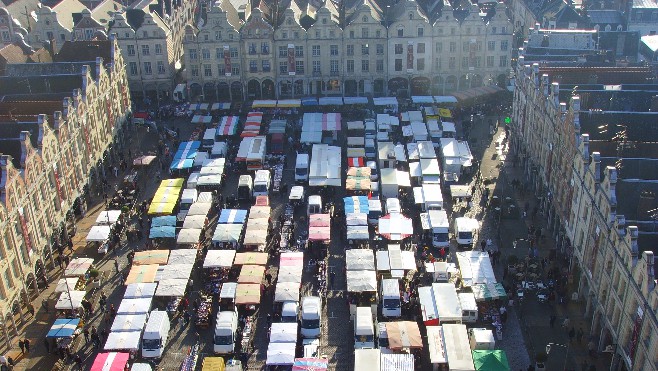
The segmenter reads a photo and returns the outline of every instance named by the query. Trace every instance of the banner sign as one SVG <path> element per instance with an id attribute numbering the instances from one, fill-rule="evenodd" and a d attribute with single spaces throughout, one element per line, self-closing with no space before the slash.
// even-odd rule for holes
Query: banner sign
<path id="1" fill-rule="evenodd" d="M 24 210 L 21 206 L 18 210 L 21 227 L 22 232 L 28 254 L 28 256 L 30 256 L 32 251 L 32 247 L 31 240 L 29 235 L 25 217 L 24 216 Z"/>
<path id="2" fill-rule="evenodd" d="M 294 44 L 288 44 L 288 73 L 290 76 L 294 76 L 296 72 L 295 63 L 295 48 Z"/>
<path id="3" fill-rule="evenodd" d="M 223 48 L 224 48 L 224 60 L 225 76 L 229 78 L 232 74 L 232 69 L 230 51 L 230 47 L 225 45 Z"/>
<path id="4" fill-rule="evenodd" d="M 414 66 L 413 68 L 414 56 L 414 47 L 413 42 L 409 41 L 407 48 L 407 72 L 413 72 Z"/>

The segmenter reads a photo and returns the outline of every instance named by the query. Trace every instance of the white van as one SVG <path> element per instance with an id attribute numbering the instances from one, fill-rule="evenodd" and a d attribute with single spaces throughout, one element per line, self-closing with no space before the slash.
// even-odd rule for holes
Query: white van
<path id="1" fill-rule="evenodd" d="M 382 311 L 383 316 L 388 318 L 401 316 L 401 306 L 400 289 L 398 279 L 383 279 L 381 283 Z"/>
<path id="2" fill-rule="evenodd" d="M 478 310 L 474 294 L 472 293 L 459 293 L 458 295 L 462 311 L 463 322 L 468 323 L 473 323 L 477 322 L 478 318 Z"/>
<path id="3" fill-rule="evenodd" d="M 320 327 L 321 325 L 321 301 L 320 297 L 312 296 L 302 298 L 301 311 L 301 333 L 303 338 L 319 338 L 321 331 Z"/>
<path id="4" fill-rule="evenodd" d="M 298 153 L 296 157 L 295 174 L 295 182 L 303 182 L 308 180 L 309 162 L 309 154 Z"/>
<path id="5" fill-rule="evenodd" d="M 455 237 L 459 247 L 472 248 L 473 243 L 476 233 L 479 228 L 479 223 L 476 219 L 465 217 L 459 217 L 454 219 L 454 229 Z"/>
<path id="6" fill-rule="evenodd" d="M 372 311 L 370 307 L 357 307 L 354 322 L 354 349 L 375 349 L 375 337 Z"/>
<path id="7" fill-rule="evenodd" d="M 209 151 L 211 150 L 215 142 L 215 133 L 216 129 L 212 128 L 206 130 L 203 136 L 201 145 L 202 149 Z"/>
<path id="8" fill-rule="evenodd" d="M 401 213 L 401 207 L 399 199 L 395 198 L 389 198 L 387 199 L 386 200 L 386 212 L 389 214 L 397 214 Z"/>
<path id="9" fill-rule="evenodd" d="M 268 195 L 270 187 L 271 181 L 271 174 L 269 170 L 257 170 L 255 174 L 253 192 L 253 196 Z"/>
<path id="10" fill-rule="evenodd" d="M 374 119 L 366 119 L 365 122 L 365 138 L 367 139 L 371 139 L 374 141 L 375 138 L 377 133 L 377 127 Z"/>
<path id="11" fill-rule="evenodd" d="M 322 213 L 322 201 L 321 196 L 317 195 L 312 195 L 308 197 L 307 214 L 307 215 L 316 214 Z"/>
<path id="12" fill-rule="evenodd" d="M 161 358 L 168 339 L 168 335 L 170 328 L 170 323 L 167 311 L 158 311 L 154 310 L 150 314 L 148 321 L 146 325 L 142 339 L 142 357 L 147 358 Z"/>
<path id="13" fill-rule="evenodd" d="M 253 196 L 253 183 L 251 175 L 240 175 L 238 183 L 237 192 L 237 196 L 238 200 L 251 200 Z"/>
<path id="14" fill-rule="evenodd" d="M 446 210 L 430 210 L 428 213 L 428 218 L 431 230 L 432 238 L 432 245 L 435 247 L 446 247 L 450 245 L 449 226 L 449 222 Z"/>
<path id="15" fill-rule="evenodd" d="M 281 308 L 281 312 L 280 321 L 283 323 L 296 323 L 298 316 L 298 311 L 299 303 L 295 301 L 283 301 Z"/>
<path id="16" fill-rule="evenodd" d="M 214 354 L 229 354 L 234 352 L 237 339 L 238 316 L 237 312 L 231 311 L 222 311 L 217 314 L 214 334 L 213 347 Z"/>

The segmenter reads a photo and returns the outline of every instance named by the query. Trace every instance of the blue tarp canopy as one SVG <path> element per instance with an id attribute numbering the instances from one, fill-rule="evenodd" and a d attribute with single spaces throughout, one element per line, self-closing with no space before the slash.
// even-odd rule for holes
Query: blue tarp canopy
<path id="1" fill-rule="evenodd" d="M 151 227 L 171 226 L 175 226 L 176 224 L 176 217 L 172 215 L 170 216 L 164 216 L 154 217 L 151 222 Z"/>
<path id="2" fill-rule="evenodd" d="M 170 167 L 171 170 L 173 170 L 188 169 L 193 167 L 194 161 L 193 159 L 174 159 Z"/>
<path id="3" fill-rule="evenodd" d="M 182 142 L 179 146 L 174 156 L 174 160 L 184 158 L 191 159 L 195 158 L 199 148 L 200 148 L 200 141 L 189 141 L 187 142 Z"/>
<path id="4" fill-rule="evenodd" d="M 367 196 L 353 196 L 344 198 L 345 210 L 345 214 L 352 213 L 360 213 L 369 214 L 369 209 L 368 200 Z"/>
<path id="5" fill-rule="evenodd" d="M 247 210 L 231 209 L 223 209 L 220 214 L 218 221 L 218 224 L 243 224 L 245 221 L 247 213 Z"/>
<path id="6" fill-rule="evenodd" d="M 301 98 L 301 105 L 304 106 L 317 106 L 318 104 L 318 100 L 314 97 L 304 97 L 306 98 Z"/>
<path id="7" fill-rule="evenodd" d="M 161 226 L 157 227 L 153 227 L 150 229 L 149 238 L 173 238 L 177 237 L 175 231 L 177 229 L 173 226 Z"/>
<path id="8" fill-rule="evenodd" d="M 57 319 L 47 334 L 46 338 L 59 338 L 72 337 L 79 324 L 80 319 Z"/>
<path id="9" fill-rule="evenodd" d="M 368 104 L 368 98 L 366 97 L 344 97 L 343 100 L 345 104 Z"/>

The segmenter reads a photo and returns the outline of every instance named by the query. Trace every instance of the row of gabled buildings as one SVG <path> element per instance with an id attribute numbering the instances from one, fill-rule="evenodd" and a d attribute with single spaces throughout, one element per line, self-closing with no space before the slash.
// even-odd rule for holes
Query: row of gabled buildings
<path id="1" fill-rule="evenodd" d="M 43 289 L 49 270 L 56 266 L 57 246 L 65 246 L 75 210 L 80 213 L 94 188 L 103 177 L 110 161 L 115 158 L 121 145 L 122 132 L 130 111 L 131 99 L 124 62 L 115 39 L 102 41 L 64 42 L 58 53 L 44 55 L 49 61 L 41 62 L 12 60 L 4 65 L 5 75 L 0 77 L 0 211 L 0 310 L 0 339 L 9 345 L 13 337 L 19 336 L 18 328 L 25 321 L 23 308 Z"/>
<path id="2" fill-rule="evenodd" d="M 585 303 L 585 318 L 591 321 L 591 334 L 598 351 L 612 353 L 612 370 L 656 370 L 658 366 L 658 289 L 656 285 L 655 257 L 658 250 L 658 87 L 649 65 L 620 62 L 615 53 L 602 47 L 597 41 L 597 31 L 531 29 L 520 55 L 516 70 L 510 146 L 524 168 L 524 182 L 540 199 L 541 209 L 547 213 L 550 228 L 560 250 L 570 261 L 569 274 L 573 277 L 576 299 Z"/>

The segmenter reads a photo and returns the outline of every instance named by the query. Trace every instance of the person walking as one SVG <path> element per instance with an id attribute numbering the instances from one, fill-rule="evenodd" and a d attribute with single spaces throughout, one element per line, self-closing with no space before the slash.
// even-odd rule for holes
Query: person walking
<path id="1" fill-rule="evenodd" d="M 550 326 L 550 328 L 554 328 L 554 325 L 556 320 L 556 316 L 553 314 L 551 314 L 549 322 Z"/>
<path id="2" fill-rule="evenodd" d="M 25 352 L 28 353 L 30 352 L 30 340 L 26 338 L 25 340 L 24 338 L 23 344 L 24 342 Z"/>
<path id="3" fill-rule="evenodd" d="M 75 358 L 74 356 L 74 361 L 79 370 L 83 371 L 82 363 L 82 359 L 80 355 L 78 354 L 76 354 Z"/>
<path id="4" fill-rule="evenodd" d="M 21 353 L 24 353 L 25 351 L 25 345 L 23 341 L 24 340 L 19 340 L 18 345 L 21 350 Z"/>
<path id="5" fill-rule="evenodd" d="M 332 270 L 330 273 L 330 285 L 331 289 L 334 289 L 334 285 L 336 273 Z"/>
<path id="6" fill-rule="evenodd" d="M 116 272 L 116 274 L 118 274 L 120 270 L 119 263 L 117 259 L 115 257 L 114 261 L 114 264 Z"/>
<path id="7" fill-rule="evenodd" d="M 43 340 L 44 346 L 46 350 L 47 353 L 50 354 L 50 345 L 49 338 L 44 338 Z"/>
<path id="8" fill-rule="evenodd" d="M 87 344 L 89 342 L 90 336 L 89 330 L 86 327 L 83 332 L 85 340 L 85 344 Z"/>
<path id="9" fill-rule="evenodd" d="M 569 339 L 570 344 L 573 340 L 575 336 L 575 331 L 574 327 L 571 327 L 571 328 L 568 333 Z"/>
<path id="10" fill-rule="evenodd" d="M 583 327 L 580 327 L 577 332 L 576 335 L 577 342 L 580 344 L 582 341 L 582 337 L 583 339 L 584 332 L 582 328 Z"/>

